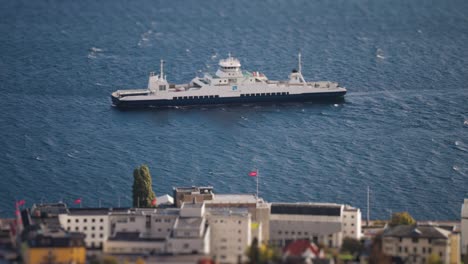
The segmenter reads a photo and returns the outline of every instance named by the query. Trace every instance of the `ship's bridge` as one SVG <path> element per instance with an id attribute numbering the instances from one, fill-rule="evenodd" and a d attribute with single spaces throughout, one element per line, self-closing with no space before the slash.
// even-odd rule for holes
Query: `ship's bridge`
<path id="1" fill-rule="evenodd" d="M 217 70 L 216 75 L 217 76 L 221 78 L 231 78 L 229 79 L 236 78 L 242 78 L 243 76 L 242 72 L 240 69 L 241 65 L 239 60 L 238 59 L 233 57 L 229 54 L 228 58 L 219 60 L 219 69 Z M 233 82 L 232 80 L 228 82 Z"/>

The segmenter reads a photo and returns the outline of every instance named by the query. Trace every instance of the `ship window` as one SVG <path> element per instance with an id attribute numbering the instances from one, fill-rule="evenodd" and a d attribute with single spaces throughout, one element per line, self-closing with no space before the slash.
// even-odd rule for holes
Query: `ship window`
<path id="1" fill-rule="evenodd" d="M 265 95 L 269 96 L 272 94 L 268 93 Z"/>
<path id="2" fill-rule="evenodd" d="M 265 96 L 265 93 L 261 93 L 262 96 Z"/>
<path id="3" fill-rule="evenodd" d="M 193 99 L 193 96 L 190 96 L 187 98 L 192 99 Z"/>
<path id="4" fill-rule="evenodd" d="M 241 93 L 240 97 L 244 97 L 246 95 L 242 94 Z"/>
<path id="5" fill-rule="evenodd" d="M 215 95 L 215 98 L 219 98 L 219 95 Z"/>
<path id="6" fill-rule="evenodd" d="M 164 85 L 159 85 L 159 90 L 161 91 L 165 91 L 166 90 L 166 86 Z"/>

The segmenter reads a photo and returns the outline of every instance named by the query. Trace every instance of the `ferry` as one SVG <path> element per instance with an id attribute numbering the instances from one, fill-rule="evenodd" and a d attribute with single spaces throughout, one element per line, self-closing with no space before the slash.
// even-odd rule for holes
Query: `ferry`
<path id="1" fill-rule="evenodd" d="M 180 106 L 246 104 L 283 102 L 332 101 L 342 100 L 347 91 L 345 87 L 340 87 L 338 83 L 328 81 L 306 82 L 302 74 L 301 56 L 299 52 L 298 57 L 298 68 L 293 70 L 289 75 L 289 79 L 279 81 L 269 80 L 264 73 L 256 71 L 251 72 L 242 70 L 240 61 L 229 54 L 227 58 L 219 60 L 219 67 L 215 73 L 204 73 L 203 77 L 196 77 L 186 84 L 172 84 L 167 81 L 167 77 L 164 73 L 164 61 L 161 59 L 160 74 L 150 73 L 147 89 L 116 90 L 111 95 L 113 105 L 118 108 L 145 108 L 150 107 L 159 108 L 176 107 Z"/>

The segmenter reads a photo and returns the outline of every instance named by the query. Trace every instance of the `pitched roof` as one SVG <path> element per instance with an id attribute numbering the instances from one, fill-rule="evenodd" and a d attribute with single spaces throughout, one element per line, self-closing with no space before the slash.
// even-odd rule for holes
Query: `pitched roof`
<path id="1" fill-rule="evenodd" d="M 312 243 L 308 240 L 297 240 L 288 244 L 284 249 L 284 255 L 287 256 L 296 256 L 300 257 L 301 256 L 308 250 L 310 250 L 315 256 L 319 256 L 320 250 L 314 243 Z"/>
<path id="2" fill-rule="evenodd" d="M 450 232 L 437 227 L 431 226 L 427 226 L 405 225 L 401 225 L 392 227 L 385 230 L 383 236 L 386 237 L 397 237 L 418 238 L 444 239 L 447 239 Z"/>

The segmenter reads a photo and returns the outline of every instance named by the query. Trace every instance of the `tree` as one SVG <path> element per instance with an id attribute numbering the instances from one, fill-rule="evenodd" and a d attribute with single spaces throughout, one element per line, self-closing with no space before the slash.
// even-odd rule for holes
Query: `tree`
<path id="1" fill-rule="evenodd" d="M 249 264 L 253 264 L 274 263 L 279 263 L 280 258 L 281 258 L 280 254 L 276 248 L 266 245 L 268 244 L 263 244 L 259 245 L 258 239 L 255 237 L 252 242 L 251 246 L 247 249 L 247 255 L 249 259 Z"/>
<path id="2" fill-rule="evenodd" d="M 434 253 L 432 253 L 428 259 L 428 264 L 441 264 L 443 263 L 438 255 Z"/>
<path id="3" fill-rule="evenodd" d="M 368 263 L 371 264 L 390 264 L 391 262 L 391 258 L 383 253 L 382 250 L 382 239 L 381 235 L 378 235 L 372 239 L 371 250 Z"/>
<path id="4" fill-rule="evenodd" d="M 390 226 L 403 225 L 412 225 L 416 224 L 416 222 L 414 218 L 407 212 L 395 212 L 397 213 L 393 213 L 392 218 L 390 222 Z"/>
<path id="5" fill-rule="evenodd" d="M 341 248 L 341 252 L 344 253 L 348 253 L 352 255 L 355 255 L 360 253 L 362 249 L 362 245 L 360 241 L 354 238 L 347 237 L 343 239 L 343 242 Z"/>
<path id="6" fill-rule="evenodd" d="M 144 165 L 140 165 L 142 166 L 135 168 L 133 175 L 134 179 L 132 188 L 133 200 L 133 206 L 142 208 L 147 207 L 153 207 L 152 203 L 155 198 L 155 195 L 152 189 L 152 180 L 148 166 Z"/>

